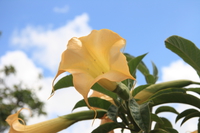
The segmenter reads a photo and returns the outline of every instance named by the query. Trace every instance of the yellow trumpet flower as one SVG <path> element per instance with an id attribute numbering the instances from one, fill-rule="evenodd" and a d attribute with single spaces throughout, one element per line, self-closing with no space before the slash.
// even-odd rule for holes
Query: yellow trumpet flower
<path id="1" fill-rule="evenodd" d="M 78 38 L 75 37 L 68 41 L 67 49 L 63 52 L 62 57 L 59 68 L 54 80 L 63 72 L 70 72 L 73 76 L 73 82 L 74 86 L 78 92 L 82 95 L 86 102 L 90 108 L 87 98 L 90 88 L 97 82 L 103 87 L 111 91 L 115 90 L 117 86 L 117 82 L 120 82 L 126 79 L 131 79 L 135 80 L 135 78 L 130 74 L 125 55 L 120 51 L 125 45 L 125 40 L 116 33 L 110 30 L 106 29 L 100 30 L 94 30 L 87 36 L 85 36 Z"/>
<path id="2" fill-rule="evenodd" d="M 66 115 L 56 118 L 46 121 L 31 125 L 25 125 L 19 122 L 19 120 L 24 123 L 18 116 L 20 112 L 23 108 L 22 109 L 18 111 L 18 112 L 7 117 L 6 122 L 10 125 L 10 129 L 9 133 L 56 133 L 70 126 L 76 122 L 79 121 L 84 120 L 93 119 L 95 113 L 97 113 L 97 118 L 99 118 L 103 117 L 106 113 L 106 111 L 102 110 L 96 110 L 96 112 L 95 112 L 91 110 L 87 111 L 83 111 L 70 114 Z"/>

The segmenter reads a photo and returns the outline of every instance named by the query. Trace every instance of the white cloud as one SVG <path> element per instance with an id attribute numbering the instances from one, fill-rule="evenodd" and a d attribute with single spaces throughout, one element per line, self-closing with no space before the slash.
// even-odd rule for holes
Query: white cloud
<path id="1" fill-rule="evenodd" d="M 1 70 L 5 65 L 13 65 L 16 69 L 16 75 L 11 75 L 8 80 L 10 82 L 11 80 L 13 84 L 16 83 L 16 84 L 22 81 L 26 84 L 30 86 L 34 86 L 38 81 L 37 81 L 39 77 L 39 74 L 42 73 L 42 69 L 41 68 L 37 68 L 34 63 L 33 63 L 31 59 L 29 59 L 25 53 L 21 51 L 14 51 L 12 52 L 10 51 L 5 54 L 5 55 L 0 58 L 0 66 Z"/>
<path id="2" fill-rule="evenodd" d="M 178 60 L 173 62 L 168 66 L 166 66 L 162 68 L 162 75 L 161 82 L 173 80 L 183 79 L 187 79 L 195 81 L 200 82 L 200 80 L 195 70 L 190 66 L 183 61 L 182 60 Z M 196 118 L 190 120 L 183 124 L 184 125 L 180 127 L 180 122 L 181 124 L 182 119 L 175 124 L 174 122 L 175 122 L 176 115 L 172 115 L 171 113 L 164 113 L 160 115 L 162 116 L 170 119 L 174 126 L 180 133 L 184 133 L 188 131 L 193 131 L 197 129 L 197 127 L 198 119 Z M 179 112 L 181 112 L 185 110 L 185 109 L 194 108 L 193 106 L 182 104 L 166 104 L 172 106 Z"/>
<path id="3" fill-rule="evenodd" d="M 56 29 L 48 28 L 46 29 L 43 27 L 28 26 L 23 29 L 19 30 L 15 30 L 11 39 L 11 43 L 19 49 L 21 50 L 9 52 L 1 58 L 0 63 L 0 67 L 6 64 L 13 63 L 18 73 L 19 77 L 22 81 L 27 81 L 27 84 L 33 85 L 34 83 L 28 81 L 34 81 L 35 75 L 36 73 L 41 72 L 45 69 L 39 68 L 33 63 L 39 64 L 43 66 L 48 69 L 52 70 L 54 72 L 56 71 L 60 60 L 60 56 L 62 52 L 66 49 L 66 45 L 68 41 L 71 37 L 78 37 L 89 34 L 91 28 L 88 24 L 89 17 L 86 13 L 79 16 L 75 17 L 75 19 L 67 23 L 61 27 L 55 28 Z M 47 100 L 50 94 L 52 88 L 51 84 L 54 77 L 45 77 L 36 83 L 42 85 L 43 89 L 38 92 L 37 90 L 37 95 L 41 100 L 45 102 L 45 109 L 48 114 L 47 118 L 45 116 L 30 118 L 27 123 L 28 125 L 51 119 L 59 116 L 71 113 L 71 110 L 77 101 L 82 99 L 82 96 L 73 88 L 67 88 L 56 91 L 55 95 L 48 100 Z M 83 122 L 79 122 L 74 125 L 68 129 L 60 132 L 65 133 L 75 133 L 81 130 L 83 131 L 90 132 L 96 127 L 97 127 L 100 121 L 96 120 L 94 125 L 91 127 L 92 121 Z M 28 53 L 29 57 L 24 53 Z M 12 79 L 11 83 L 15 82 Z"/>
<path id="4" fill-rule="evenodd" d="M 55 29 L 50 28 L 46 29 L 43 27 L 28 26 L 21 30 L 15 30 L 11 39 L 11 43 L 16 46 L 27 51 L 29 53 L 30 53 L 34 61 L 40 64 L 46 68 L 54 72 L 56 71 L 59 63 L 62 52 L 66 49 L 66 45 L 69 39 L 73 37 L 78 37 L 89 34 L 92 29 L 91 28 L 88 24 L 89 19 L 88 15 L 85 13 L 81 15 L 76 17 L 75 18 L 74 20 L 70 21 L 61 27 L 59 27 Z"/>
<path id="5" fill-rule="evenodd" d="M 162 73 L 163 73 L 162 77 L 162 81 L 166 81 L 180 79 L 188 79 L 196 81 L 199 81 L 199 78 L 195 70 L 190 66 L 183 61 L 181 60 L 177 60 L 179 61 L 172 62 L 169 66 L 165 67 L 162 68 Z"/>
<path id="6" fill-rule="evenodd" d="M 12 86 L 14 84 L 18 84 L 21 80 L 24 86 L 25 84 L 28 88 L 32 88 L 32 91 L 37 94 L 37 93 L 40 94 L 40 92 L 38 89 L 39 86 L 42 86 L 42 84 L 41 80 L 38 79 L 39 75 L 40 74 L 42 73 L 42 69 L 37 67 L 30 58 L 28 58 L 26 54 L 22 51 L 10 51 L 8 52 L 0 58 L 0 67 L 1 69 L 5 66 L 9 65 L 13 65 L 16 71 L 16 74 L 14 75 L 10 75 L 10 76 L 5 78 L 5 77 L 5 75 L 1 73 L 0 77 L 5 79 L 4 80 L 8 83 L 5 84 Z M 42 116 L 41 118 L 43 119 L 47 117 Z M 39 96 L 40 99 L 42 99 L 42 96 Z M 49 92 L 50 94 L 50 89 Z"/>
<path id="7" fill-rule="evenodd" d="M 71 113 L 71 110 L 77 101 L 83 99 L 82 97 L 73 87 L 69 88 L 62 89 L 58 91 L 56 91 L 55 95 L 48 100 L 49 97 L 52 89 L 51 85 L 53 78 L 54 77 L 44 77 L 43 79 L 37 80 L 36 80 L 38 77 L 38 73 L 42 72 L 41 68 L 38 68 L 33 62 L 23 51 L 12 51 L 8 52 L 0 58 L 0 69 L 1 69 L 6 65 L 12 65 L 15 67 L 16 71 L 17 72 L 15 76 L 11 76 L 11 78 L 7 79 L 11 85 L 15 83 L 18 83 L 18 81 L 23 81 L 23 83 L 27 85 L 32 88 L 33 88 L 33 90 L 42 101 L 45 102 L 45 111 L 47 112 L 48 116 L 43 116 L 30 118 L 28 122 L 26 122 L 28 125 L 48 120 L 59 116 L 64 115 Z M 91 130 L 98 126 L 98 120 L 97 120 L 95 125 L 93 126 L 89 126 L 88 123 L 92 123 L 92 121 L 84 122 L 80 125 L 81 124 L 77 124 L 83 131 L 88 130 L 92 131 Z M 71 129 L 70 127 L 71 132 L 69 133 L 76 133 L 77 129 L 78 128 L 72 128 L 77 126 L 75 124 Z M 36 87 L 41 85 L 42 86 L 42 90 L 37 90 Z M 22 113 L 24 113 L 27 115 L 31 114 L 27 111 L 22 111 Z M 64 130 L 66 131 L 62 131 L 62 133 L 68 133 L 69 130 Z M 5 75 L 1 74 L 0 76 L 2 79 Z M 86 126 L 81 126 L 81 125 L 85 125 Z"/>
<path id="8" fill-rule="evenodd" d="M 67 13 L 69 11 L 69 7 L 70 6 L 66 5 L 62 7 L 54 7 L 53 10 L 54 12 L 59 13 Z"/>
<path id="9" fill-rule="evenodd" d="M 55 92 L 54 96 L 47 100 L 49 98 L 51 90 L 51 85 L 53 78 L 54 77 L 45 77 L 39 81 L 35 82 L 35 79 L 37 79 L 37 73 L 38 73 L 42 72 L 41 68 L 38 68 L 33 62 L 23 51 L 9 51 L 11 52 L 7 52 L 4 56 L 0 57 L 0 67 L 1 69 L 4 65 L 8 65 L 12 64 L 15 68 L 17 72 L 17 75 L 8 81 L 12 84 L 19 79 L 23 81 L 26 84 L 31 86 L 36 85 L 42 85 L 42 89 L 41 91 L 35 90 L 34 91 L 40 99 L 44 102 L 45 102 L 45 109 L 48 114 L 48 116 L 43 116 L 30 118 L 28 122 L 26 122 L 28 126 L 29 125 L 47 120 L 71 113 L 71 109 L 72 109 L 76 102 L 82 99 L 82 96 L 72 87 L 59 90 Z M 82 131 L 88 133 L 95 129 L 100 124 L 100 120 L 96 118 L 94 125 L 92 125 L 92 120 L 83 121 L 76 123 L 67 129 L 59 132 L 60 133 L 76 133 Z M 22 113 L 28 115 L 31 113 L 26 110 L 23 110 Z M 116 130 L 116 133 L 121 132 L 120 130 Z M 78 109 L 74 111 L 79 111 L 83 109 Z"/>

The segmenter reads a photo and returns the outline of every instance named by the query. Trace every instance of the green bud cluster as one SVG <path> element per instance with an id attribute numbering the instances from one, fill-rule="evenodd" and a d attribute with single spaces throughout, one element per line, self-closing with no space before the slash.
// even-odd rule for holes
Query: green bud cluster
<path id="1" fill-rule="evenodd" d="M 130 98 L 130 91 L 128 87 L 124 84 L 123 83 L 119 83 L 116 88 L 113 92 L 117 94 L 118 96 L 124 100 L 129 100 Z"/>

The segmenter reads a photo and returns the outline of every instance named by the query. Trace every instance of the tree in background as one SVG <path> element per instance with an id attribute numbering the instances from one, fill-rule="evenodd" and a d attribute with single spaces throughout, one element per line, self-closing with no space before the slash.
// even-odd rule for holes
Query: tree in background
<path id="1" fill-rule="evenodd" d="M 35 93 L 35 92 L 31 91 L 34 89 L 28 87 L 25 85 L 24 85 L 23 81 L 17 84 L 13 84 L 8 82 L 6 82 L 6 78 L 9 78 L 9 76 L 17 74 L 15 68 L 11 65 L 9 66 L 4 66 L 4 68 L 0 70 L 0 74 L 5 76 L 4 78 L 0 77 L 0 132 L 2 132 L 8 128 L 9 128 L 8 124 L 5 121 L 6 118 L 11 114 L 16 112 L 21 108 L 25 107 L 29 108 L 32 112 L 32 116 L 38 115 L 46 115 L 46 113 L 44 110 L 44 103 L 41 101 L 40 100 Z M 27 118 L 23 115 L 19 116 L 24 119 L 26 119 Z M 40 79 L 42 77 L 40 73 L 39 76 Z M 40 86 L 38 89 L 40 90 L 41 88 Z M 34 90 L 37 89 L 35 87 Z"/>

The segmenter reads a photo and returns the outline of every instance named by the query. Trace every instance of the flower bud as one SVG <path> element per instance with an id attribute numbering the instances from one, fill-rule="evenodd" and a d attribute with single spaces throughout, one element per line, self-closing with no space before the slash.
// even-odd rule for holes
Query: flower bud
<path id="1" fill-rule="evenodd" d="M 118 96 L 124 100 L 129 100 L 130 96 L 130 92 L 128 88 L 125 84 L 121 83 L 119 83 L 116 88 L 113 92 L 115 92 Z"/>

